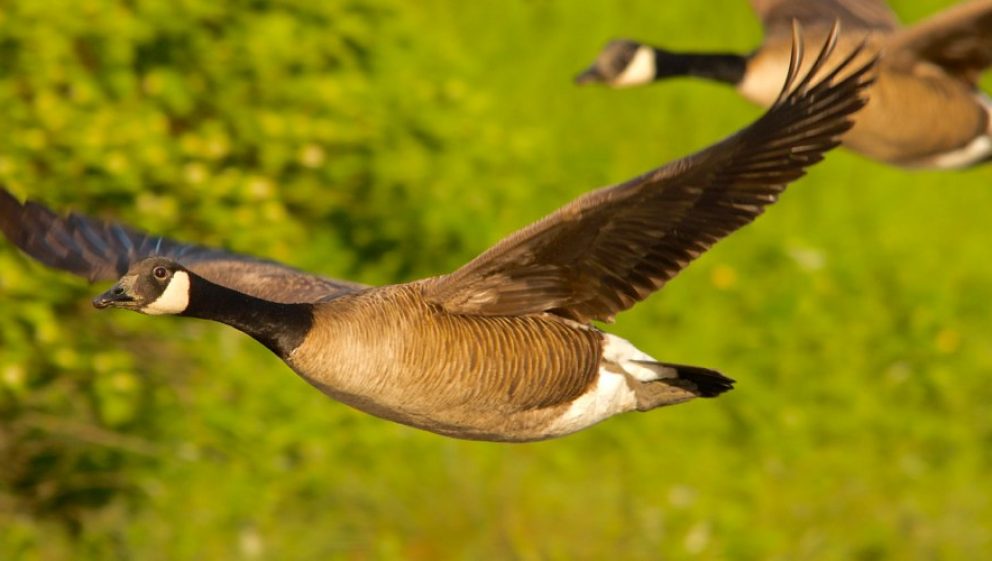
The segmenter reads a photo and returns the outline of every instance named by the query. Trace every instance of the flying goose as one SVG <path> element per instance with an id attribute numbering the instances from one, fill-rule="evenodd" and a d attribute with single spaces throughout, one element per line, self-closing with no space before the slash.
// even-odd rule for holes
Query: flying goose
<path id="1" fill-rule="evenodd" d="M 539 221 L 516 232 L 453 273 L 397 285 L 368 287 L 321 278 L 274 263 L 215 249 L 187 245 L 72 213 L 63 218 L 36 202 L 22 203 L 0 187 L 0 228 L 17 247 L 44 264 L 96 280 L 120 277 L 115 285 L 93 301 L 97 308 L 116 307 L 153 315 L 168 314 L 214 320 L 235 327 L 262 343 L 307 381 L 334 399 L 380 417 L 453 437 L 498 441 L 531 441 L 567 435 L 622 412 L 647 410 L 700 397 L 713 397 L 731 389 L 733 381 L 712 369 L 659 362 L 622 338 L 600 331 L 592 321 L 607 321 L 660 288 L 714 243 L 754 219 L 828 150 L 850 126 L 849 116 L 865 104 L 861 96 L 875 62 L 856 63 L 857 49 L 819 80 L 799 75 L 800 45 L 779 99 L 766 114 L 746 128 L 711 147 L 623 183 L 586 194 Z M 817 56 L 813 71 L 822 70 L 837 38 L 832 34 Z"/>
<path id="2" fill-rule="evenodd" d="M 867 33 L 869 38 L 865 56 L 881 55 L 876 79 L 869 91 L 869 104 L 855 117 L 855 125 L 843 139 L 844 145 L 870 158 L 905 167 L 956 168 L 982 163 L 992 157 L 992 103 L 977 87 L 978 76 L 992 61 L 992 0 L 978 0 L 955 6 L 911 27 L 903 28 L 882 0 L 750 0 L 753 8 L 763 23 L 765 38 L 759 49 L 749 55 L 726 53 L 678 53 L 628 40 L 615 40 L 606 45 L 593 65 L 576 77 L 578 84 L 601 82 L 614 87 L 634 86 L 677 76 L 694 76 L 734 85 L 745 98 L 764 107 L 773 103 L 789 62 L 791 21 L 799 20 L 810 39 L 825 36 L 836 19 L 843 23 L 840 45 L 861 42 Z"/>

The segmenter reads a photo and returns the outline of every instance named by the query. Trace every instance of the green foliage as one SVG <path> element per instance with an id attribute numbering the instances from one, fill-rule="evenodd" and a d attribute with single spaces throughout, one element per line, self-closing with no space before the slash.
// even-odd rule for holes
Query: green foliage
<path id="1" fill-rule="evenodd" d="M 626 415 L 564 440 L 514 446 L 453 441 L 378 420 L 326 400 L 246 337 L 218 325 L 90 310 L 88 300 L 99 288 L 33 264 L 0 242 L 0 559 L 57 559 L 977 559 L 992 547 L 991 469 L 992 280 L 985 215 L 992 202 L 992 168 L 942 173 L 905 173 L 838 150 L 787 193 L 767 215 L 699 260 L 666 289 L 609 327 L 659 358 L 719 368 L 739 381 L 738 389 L 722 397 L 643 415 Z M 760 30 L 743 1 L 723 0 L 702 3 L 519 1 L 500 3 L 362 1 L 12 0 L 0 6 L 0 178 L 21 197 L 124 221 L 147 230 L 271 257 L 333 276 L 377 284 L 450 271 L 501 237 L 592 187 L 621 180 L 717 140 L 760 114 L 727 88 L 686 80 L 627 92 L 575 88 L 569 80 L 610 36 L 629 35 L 680 48 L 748 50 L 758 42 Z M 949 5 L 950 1 L 892 2 L 908 22 Z"/>

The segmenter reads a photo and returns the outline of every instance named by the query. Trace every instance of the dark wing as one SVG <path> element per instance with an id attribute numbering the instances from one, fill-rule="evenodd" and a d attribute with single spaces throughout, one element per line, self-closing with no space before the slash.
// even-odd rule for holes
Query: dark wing
<path id="1" fill-rule="evenodd" d="M 440 278 L 426 288 L 426 297 L 455 314 L 510 315 L 550 312 L 581 321 L 608 320 L 654 292 L 717 241 L 754 219 L 784 190 L 786 184 L 803 175 L 806 167 L 822 159 L 823 153 L 838 144 L 838 137 L 852 126 L 849 117 L 866 103 L 860 94 L 867 84 L 874 60 L 852 71 L 849 67 L 857 49 L 821 81 L 813 84 L 810 77 L 822 69 L 836 42 L 836 27 L 806 77 L 796 85 L 801 46 L 797 35 L 794 39 L 793 56 L 783 93 L 765 115 L 744 130 L 707 149 L 622 184 L 589 193 L 539 221 L 511 235 L 454 273 Z M 851 72 L 842 80 L 836 80 L 839 72 Z"/>
<path id="2" fill-rule="evenodd" d="M 780 35 L 785 39 L 791 32 L 793 19 L 805 27 L 828 26 L 839 20 L 846 31 L 893 31 L 899 28 L 899 20 L 883 0 L 750 0 L 753 9 L 762 21 L 766 36 Z"/>
<path id="3" fill-rule="evenodd" d="M 885 45 L 886 54 L 884 60 L 886 65 L 909 69 L 922 60 L 938 65 L 948 73 L 976 84 L 980 74 L 992 64 L 992 0 L 978 0 L 955 6 L 898 33 L 888 39 Z"/>
<path id="4" fill-rule="evenodd" d="M 322 278 L 270 261 L 262 260 L 217 249 L 180 243 L 164 237 L 154 236 L 119 225 L 76 214 L 61 216 L 37 202 L 29 201 L 22 204 L 7 190 L 0 186 L 0 231 L 21 250 L 46 266 L 67 271 L 86 278 L 92 282 L 115 280 L 126 273 L 131 264 L 151 256 L 164 256 L 175 260 L 192 271 L 211 281 L 258 297 L 280 302 L 313 302 L 360 289 L 361 285 Z"/>

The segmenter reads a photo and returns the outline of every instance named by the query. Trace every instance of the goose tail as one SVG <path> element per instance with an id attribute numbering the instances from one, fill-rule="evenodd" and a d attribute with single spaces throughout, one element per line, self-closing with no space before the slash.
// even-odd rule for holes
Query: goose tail
<path id="1" fill-rule="evenodd" d="M 701 397 L 712 398 L 732 389 L 736 381 L 715 370 L 695 366 L 643 361 L 637 361 L 640 365 L 653 370 L 660 370 L 666 373 L 659 377 L 670 384 L 681 386 Z M 680 385 L 676 381 L 685 382 Z"/>

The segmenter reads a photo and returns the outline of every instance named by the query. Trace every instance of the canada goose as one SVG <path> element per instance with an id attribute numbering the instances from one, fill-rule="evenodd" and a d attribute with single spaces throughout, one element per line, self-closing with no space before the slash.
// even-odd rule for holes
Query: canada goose
<path id="1" fill-rule="evenodd" d="M 791 21 L 798 20 L 811 40 L 825 35 L 835 20 L 842 21 L 844 32 L 840 38 L 841 46 L 869 38 L 865 56 L 880 54 L 878 74 L 869 94 L 869 104 L 855 117 L 855 125 L 843 139 L 844 145 L 870 158 L 905 167 L 958 168 L 984 162 L 992 156 L 992 103 L 977 87 L 978 76 L 992 61 L 992 0 L 979 0 L 961 4 L 908 28 L 900 27 L 896 18 L 882 0 L 750 0 L 763 24 L 766 36 L 761 47 L 750 55 L 723 53 L 676 53 L 625 39 L 607 43 L 594 64 L 575 78 L 579 84 L 600 82 L 615 87 L 639 85 L 676 76 L 694 76 L 731 84 L 748 100 L 766 107 L 774 101 L 788 64 Z"/>
<path id="2" fill-rule="evenodd" d="M 117 307 L 154 315 L 169 314 L 214 320 L 230 325 L 259 340 L 307 381 L 331 397 L 374 415 L 453 437 L 499 441 L 531 441 L 566 435 L 625 411 L 644 411 L 701 397 L 713 397 L 732 388 L 733 381 L 711 369 L 658 362 L 622 338 L 599 331 L 591 321 L 607 321 L 660 288 L 715 242 L 755 219 L 794 180 L 838 143 L 837 137 L 850 127 L 849 116 L 865 104 L 860 94 L 869 81 L 873 60 L 852 69 L 857 50 L 819 81 L 799 76 L 798 60 L 791 68 L 779 99 L 757 122 L 707 149 L 620 184 L 590 192 L 539 221 L 516 232 L 453 273 L 397 285 L 370 288 L 308 275 L 272 262 L 256 260 L 219 250 L 185 245 L 77 215 L 61 218 L 36 202 L 21 203 L 5 190 L 0 190 L 0 229 L 23 251 L 47 265 L 98 280 L 123 275 L 113 287 L 93 301 L 97 308 Z M 812 71 L 821 70 L 836 43 L 833 34 L 821 49 Z"/>

